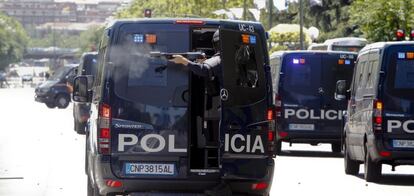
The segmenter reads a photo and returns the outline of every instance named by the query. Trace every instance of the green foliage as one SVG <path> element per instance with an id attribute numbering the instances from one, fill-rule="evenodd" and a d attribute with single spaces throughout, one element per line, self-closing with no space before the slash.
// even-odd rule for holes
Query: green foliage
<path id="1" fill-rule="evenodd" d="M 395 33 L 397 29 L 404 29 L 407 31 L 413 27 L 414 10 L 413 9 L 414 5 L 414 1 L 410 0 L 355 0 L 351 6 L 350 12 L 351 14 L 351 20 L 350 22 L 360 26 L 360 28 L 365 37 L 371 41 L 378 41 L 395 40 Z"/>
<path id="2" fill-rule="evenodd" d="M 278 51 L 280 50 L 295 49 L 299 49 L 300 47 L 300 42 L 299 44 L 300 37 L 300 33 L 298 32 L 271 32 L 270 35 L 270 40 L 272 44 L 272 49 L 271 47 L 270 52 Z M 304 32 L 305 41 L 305 45 L 310 45 L 311 41 L 310 37 Z"/>
<path id="3" fill-rule="evenodd" d="M 304 21 L 304 26 L 309 28 L 310 26 L 314 26 L 320 30 L 320 34 L 318 39 L 315 41 L 322 42 L 327 39 L 338 37 L 356 36 L 360 35 L 357 30 L 355 25 L 351 25 L 351 23 L 349 23 L 350 15 L 349 9 L 352 1 L 350 0 L 322 0 L 322 5 L 311 5 L 309 1 L 303 0 L 304 8 L 303 15 Z M 299 24 L 299 2 L 290 2 L 287 10 L 280 11 L 276 9 L 274 10 L 272 20 L 273 18 L 273 24 L 287 23 L 290 24 Z M 266 20 L 268 16 L 266 12 L 264 17 Z M 265 19 L 264 22 L 266 27 L 268 23 Z"/>
<path id="4" fill-rule="evenodd" d="M 54 46 L 62 48 L 80 48 L 81 53 L 90 51 L 96 49 L 98 47 L 104 28 L 103 26 L 94 26 L 78 35 L 71 35 L 63 34 L 59 32 L 55 32 L 55 35 L 53 35 L 53 32 L 49 33 L 42 38 L 39 39 L 33 38 L 30 40 L 29 47 L 49 47 Z"/>
<path id="5" fill-rule="evenodd" d="M 96 50 L 99 46 L 100 40 L 105 28 L 104 26 L 95 26 L 81 33 L 80 38 L 82 41 L 80 45 L 81 51 L 84 52 L 92 51 Z"/>
<path id="6" fill-rule="evenodd" d="M 0 13 L 0 70 L 2 70 L 6 67 L 11 63 L 18 62 L 22 57 L 28 41 L 28 37 L 25 31 L 22 27 L 20 23 L 14 19 L 4 15 Z"/>
<path id="7" fill-rule="evenodd" d="M 152 9 L 152 17 L 191 17 L 214 18 L 222 18 L 225 16 L 218 16 L 212 13 L 216 10 L 226 8 L 239 7 L 243 7 L 245 2 L 248 8 L 254 7 L 253 0 L 159 0 L 155 1 L 141 0 L 134 0 L 131 6 L 117 13 L 117 18 L 139 18 L 143 17 L 144 9 Z"/>

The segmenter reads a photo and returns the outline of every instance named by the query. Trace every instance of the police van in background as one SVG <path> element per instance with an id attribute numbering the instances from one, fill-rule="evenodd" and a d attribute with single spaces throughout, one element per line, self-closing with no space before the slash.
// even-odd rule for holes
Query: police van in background
<path id="1" fill-rule="evenodd" d="M 364 163 L 365 169 L 364 178 L 369 182 L 376 182 L 380 180 L 382 168 L 382 164 L 389 164 L 393 166 L 409 164 L 414 165 L 414 121 L 413 117 L 414 113 L 414 42 L 381 42 L 366 46 L 359 54 L 353 77 L 351 84 L 344 137 L 345 145 L 344 153 L 345 161 L 345 174 L 358 175 L 360 163 Z M 347 94 L 344 88 L 346 81 L 338 81 L 338 85 L 336 95 L 338 99 L 344 99 Z"/>
<path id="2" fill-rule="evenodd" d="M 358 53 L 344 52 L 310 51 L 299 51 L 283 52 L 273 53 L 270 58 L 273 83 L 273 91 L 275 99 L 276 127 L 276 151 L 278 154 L 281 150 L 282 142 L 297 143 L 307 143 L 314 145 L 321 143 L 331 143 L 333 152 L 341 152 L 341 136 L 343 125 L 342 120 L 343 116 L 343 112 L 346 108 L 346 102 L 337 102 L 334 98 L 335 86 L 336 80 L 343 80 L 350 81 L 352 77 L 353 67 Z"/>
<path id="3" fill-rule="evenodd" d="M 73 99 L 78 102 L 91 102 L 91 116 L 87 133 L 86 156 L 86 170 L 88 178 L 88 195 L 137 194 L 145 192 L 158 193 L 168 192 L 215 195 L 269 195 L 273 175 L 274 115 L 272 103 L 271 80 L 265 33 L 261 24 L 243 21 L 186 19 L 148 19 L 134 20 L 118 20 L 107 27 L 100 43 L 97 75 L 92 88 L 88 86 L 88 77 L 80 76 L 75 79 Z M 179 53 L 194 51 L 201 51 L 209 57 L 215 54 L 211 40 L 216 29 L 220 29 L 222 76 L 212 79 L 208 79 L 197 76 L 181 65 L 176 65 L 163 58 L 154 58 L 150 55 L 152 51 Z"/>
<path id="4" fill-rule="evenodd" d="M 73 107 L 74 129 L 76 133 L 81 134 L 85 134 L 85 130 L 90 113 L 90 104 L 88 103 L 84 103 L 74 102 Z M 96 52 L 87 52 L 82 55 L 77 71 L 76 76 L 90 76 L 92 77 L 96 75 L 97 65 L 97 57 L 98 53 Z M 90 79 L 93 81 L 93 78 Z"/>

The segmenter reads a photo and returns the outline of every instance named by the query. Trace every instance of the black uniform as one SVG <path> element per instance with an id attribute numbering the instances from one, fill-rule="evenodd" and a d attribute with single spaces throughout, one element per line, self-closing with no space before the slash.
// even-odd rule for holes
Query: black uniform
<path id="1" fill-rule="evenodd" d="M 189 69 L 195 74 L 199 76 L 204 77 L 211 79 L 217 78 L 221 85 L 222 83 L 222 79 L 221 60 L 220 53 L 216 53 L 215 55 L 201 63 L 190 62 L 188 65 Z"/>

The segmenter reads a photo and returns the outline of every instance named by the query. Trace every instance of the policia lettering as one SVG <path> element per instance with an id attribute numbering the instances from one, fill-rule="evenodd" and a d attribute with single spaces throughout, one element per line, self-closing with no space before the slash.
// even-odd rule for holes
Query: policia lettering
<path id="1" fill-rule="evenodd" d="M 343 117 L 342 111 L 340 110 L 330 110 L 324 111 L 326 110 L 320 110 L 320 115 L 316 115 L 315 111 L 314 110 L 300 109 L 297 110 L 293 109 L 285 109 L 284 116 L 285 120 L 286 119 L 292 116 L 296 116 L 296 118 L 301 119 L 324 120 L 322 119 L 333 120 L 341 120 Z"/>
<path id="2" fill-rule="evenodd" d="M 405 132 L 408 133 L 414 133 L 414 129 L 409 129 L 408 125 L 409 126 L 411 123 L 411 127 L 414 126 L 414 120 L 409 120 L 402 122 L 398 120 L 388 120 L 387 123 L 387 132 L 391 133 L 393 129 L 400 129 L 402 127 Z"/>
<path id="3" fill-rule="evenodd" d="M 175 141 L 175 135 L 168 135 L 168 147 L 167 144 L 166 138 L 158 134 L 149 134 L 145 135 L 139 140 L 138 136 L 131 134 L 118 134 L 118 152 L 124 152 L 126 146 L 134 146 L 139 144 L 143 151 L 153 153 L 160 152 L 166 149 L 169 152 L 179 153 L 183 153 L 187 152 L 187 148 L 176 148 Z M 247 135 L 236 134 L 231 136 L 229 134 L 225 134 L 225 151 L 229 152 L 230 148 L 234 153 L 255 153 L 257 152 L 264 153 L 264 147 L 262 139 L 259 135 L 255 136 Z"/>

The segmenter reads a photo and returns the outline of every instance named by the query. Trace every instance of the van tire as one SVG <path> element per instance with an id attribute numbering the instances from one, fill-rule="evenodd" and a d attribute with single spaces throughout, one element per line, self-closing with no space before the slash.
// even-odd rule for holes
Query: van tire
<path id="1" fill-rule="evenodd" d="M 331 143 L 331 148 L 332 152 L 337 153 L 341 152 L 341 144 L 339 143 Z"/>
<path id="2" fill-rule="evenodd" d="M 67 95 L 63 94 L 59 94 L 56 98 L 55 101 L 55 105 L 60 109 L 64 109 L 68 107 L 70 101 L 70 97 Z"/>
<path id="3" fill-rule="evenodd" d="M 359 163 L 356 161 L 351 159 L 350 157 L 346 146 L 344 146 L 344 161 L 345 173 L 348 175 L 358 175 L 359 173 L 360 163 Z"/>
<path id="4" fill-rule="evenodd" d="M 382 167 L 381 163 L 379 163 L 372 161 L 371 156 L 370 156 L 368 151 L 367 150 L 365 154 L 364 169 L 365 167 L 364 175 L 364 179 L 368 182 L 379 182 L 379 181 L 381 177 L 381 173 Z"/>
<path id="5" fill-rule="evenodd" d="M 75 119 L 74 124 L 74 129 L 76 133 L 77 131 L 77 134 L 84 135 L 85 135 L 85 128 L 84 123 L 77 122 Z"/>
<path id="6" fill-rule="evenodd" d="M 87 183 L 87 196 L 100 196 L 98 188 L 94 185 L 93 185 L 91 180 L 88 174 L 87 177 L 88 178 L 87 181 L 88 185 Z"/>
<path id="7" fill-rule="evenodd" d="M 52 109 L 56 107 L 55 103 L 45 103 L 45 104 L 48 108 Z"/>

